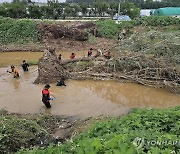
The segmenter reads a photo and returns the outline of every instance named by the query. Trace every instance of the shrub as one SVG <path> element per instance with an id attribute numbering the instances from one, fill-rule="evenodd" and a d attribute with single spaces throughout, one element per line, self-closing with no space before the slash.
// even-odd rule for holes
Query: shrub
<path id="1" fill-rule="evenodd" d="M 120 24 L 119 27 L 122 28 L 134 28 L 132 27 L 141 25 L 146 26 L 156 26 L 154 27 L 158 26 L 156 27 L 161 26 L 161 27 L 164 26 L 177 26 L 177 28 L 180 24 L 180 19 L 178 18 L 171 17 L 165 16 L 148 16 L 150 17 L 137 18 L 133 20 L 129 21 L 125 21 Z"/>
<path id="2" fill-rule="evenodd" d="M 30 120 L 27 120 L 22 118 L 18 118 L 12 115 L 1 115 L 0 118 L 0 153 L 11 153 L 16 151 L 22 147 L 26 147 L 25 148 L 36 145 L 41 145 L 41 143 L 45 143 L 46 138 L 50 138 L 50 137 L 47 132 L 43 129 L 36 123 Z"/>
<path id="3" fill-rule="evenodd" d="M 175 25 L 179 25 L 180 23 L 180 19 L 178 18 L 166 16 L 148 16 L 150 17 L 138 18 L 133 21 L 134 23 L 134 25 L 140 25 L 142 24 L 148 26 L 164 26 Z"/>
<path id="4" fill-rule="evenodd" d="M 117 24 L 116 25 L 115 21 L 111 20 L 103 20 L 105 21 L 100 21 L 96 22 L 98 34 L 104 37 L 109 38 L 118 38 L 119 33 L 120 31 Z"/>
<path id="5" fill-rule="evenodd" d="M 16 20 L 8 18 L 0 18 L 0 42 L 1 44 L 16 43 L 20 43 L 37 42 L 39 39 L 39 33 L 36 28 L 36 23 L 32 21 L 25 19 L 20 20 Z"/>

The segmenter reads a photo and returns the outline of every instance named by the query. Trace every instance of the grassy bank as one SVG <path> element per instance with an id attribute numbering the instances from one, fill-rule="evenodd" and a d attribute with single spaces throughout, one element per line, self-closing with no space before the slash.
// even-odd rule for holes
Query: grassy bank
<path id="1" fill-rule="evenodd" d="M 30 20 L 24 19 L 20 20 L 16 20 L 9 18 L 5 18 L 1 17 L 0 20 L 0 44 L 8 44 L 12 43 L 19 44 L 24 44 L 34 42 L 38 42 L 40 35 L 39 37 L 39 33 L 36 27 L 37 27 L 37 24 L 34 22 Z"/>
<path id="2" fill-rule="evenodd" d="M 52 145 L 47 148 L 40 148 L 42 149 L 35 148 L 32 150 L 22 150 L 18 152 L 19 154 L 26 153 L 40 154 L 60 153 L 64 154 L 77 153 L 81 154 L 90 153 L 108 153 L 129 153 L 127 154 L 146 153 L 152 154 L 159 153 L 163 153 L 170 154 L 172 151 L 178 153 L 180 144 L 178 142 L 174 142 L 174 144 L 169 144 L 175 141 L 180 141 L 180 129 L 179 124 L 180 126 L 180 107 L 175 107 L 177 108 L 159 110 L 157 109 L 148 110 L 146 109 L 136 109 L 129 114 L 119 118 L 111 118 L 107 120 L 103 120 L 99 121 L 92 126 L 89 130 L 77 136 L 72 140 L 64 144 L 59 144 L 59 146 L 52 146 Z"/>
<path id="3" fill-rule="evenodd" d="M 27 120 L 25 117 L 21 118 L 15 115 L 11 115 L 4 113 L 1 110 L 0 117 L 0 153 L 10 153 L 15 152 L 22 147 L 29 148 L 32 146 L 44 144 L 47 144 L 52 141 L 50 140 L 52 139 L 49 133 L 42 127 L 32 120 Z"/>

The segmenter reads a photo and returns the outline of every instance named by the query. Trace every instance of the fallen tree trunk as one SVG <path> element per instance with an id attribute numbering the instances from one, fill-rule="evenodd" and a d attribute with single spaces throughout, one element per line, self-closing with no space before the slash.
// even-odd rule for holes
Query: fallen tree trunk
<path id="1" fill-rule="evenodd" d="M 78 73 L 79 72 L 75 73 L 71 73 L 70 76 L 71 79 L 90 79 L 101 80 L 105 79 L 110 80 L 108 79 L 117 80 L 121 81 L 122 79 L 126 81 L 140 84 L 151 87 L 156 88 L 163 88 L 174 93 L 180 93 L 180 84 L 174 83 L 173 81 L 169 81 L 161 80 L 155 81 L 153 78 L 151 81 L 150 77 L 148 80 L 139 78 L 136 76 L 123 74 L 111 73 L 92 73 L 82 72 Z"/>

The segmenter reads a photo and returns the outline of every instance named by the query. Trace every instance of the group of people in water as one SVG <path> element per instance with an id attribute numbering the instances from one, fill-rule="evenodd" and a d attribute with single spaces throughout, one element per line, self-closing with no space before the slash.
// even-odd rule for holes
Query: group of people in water
<path id="1" fill-rule="evenodd" d="M 52 87 L 48 84 L 46 84 L 43 89 L 42 92 L 42 101 L 46 107 L 47 108 L 51 108 L 50 100 L 52 100 L 54 99 L 50 97 L 50 95 L 49 88 Z M 8 73 L 13 73 L 14 77 L 14 78 L 18 78 L 20 77 L 19 73 L 18 68 L 13 65 L 11 66 L 11 70 L 7 70 Z M 29 68 L 29 65 L 24 59 L 23 62 L 21 66 L 22 66 L 24 72 L 28 72 Z M 66 86 L 65 81 L 64 83 L 65 79 L 66 78 L 62 78 L 57 82 L 56 86 Z M 108 51 L 103 54 L 106 59 L 110 59 L 111 57 L 111 55 L 109 51 Z M 93 52 L 93 50 L 91 47 L 88 51 L 87 55 L 88 57 L 92 56 Z M 70 59 L 74 59 L 76 55 L 74 54 L 76 53 L 71 53 L 70 58 Z M 62 59 L 62 55 L 60 54 L 58 58 L 59 61 L 63 60 Z"/>

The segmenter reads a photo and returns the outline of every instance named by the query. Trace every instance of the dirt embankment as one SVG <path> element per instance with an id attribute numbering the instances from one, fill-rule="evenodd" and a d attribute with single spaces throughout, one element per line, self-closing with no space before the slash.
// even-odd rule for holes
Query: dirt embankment
<path id="1" fill-rule="evenodd" d="M 55 48 L 57 52 L 58 51 L 70 51 L 74 52 L 79 51 L 88 50 L 90 47 L 99 49 L 100 48 L 107 48 L 115 43 L 116 41 L 109 39 L 98 37 L 98 33 L 96 32 L 96 28 L 94 23 L 92 22 L 63 22 L 61 23 L 56 23 L 52 24 L 40 23 L 38 24 L 37 28 L 40 34 L 40 39 L 38 43 L 18 44 L 14 44 L 2 45 L 0 48 L 0 52 L 6 52 L 21 51 L 42 52 L 48 48 Z M 88 29 L 88 32 L 97 37 L 95 37 L 90 40 L 87 31 Z"/>

